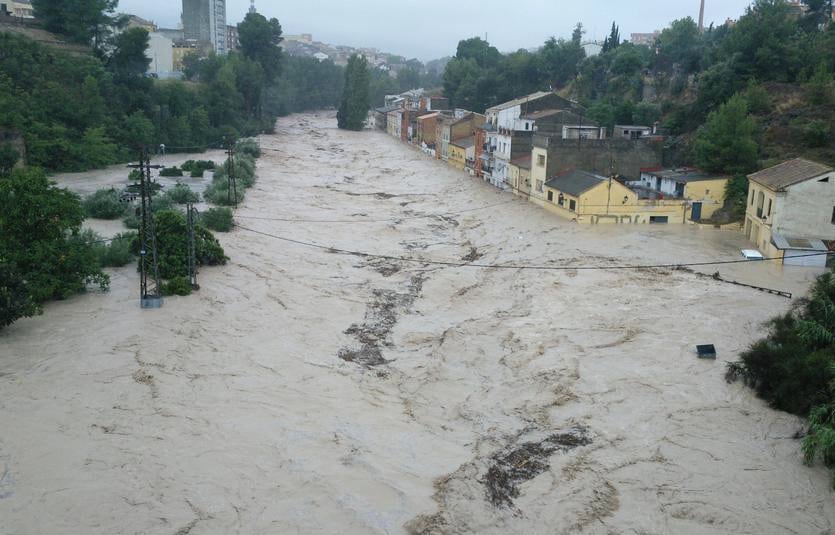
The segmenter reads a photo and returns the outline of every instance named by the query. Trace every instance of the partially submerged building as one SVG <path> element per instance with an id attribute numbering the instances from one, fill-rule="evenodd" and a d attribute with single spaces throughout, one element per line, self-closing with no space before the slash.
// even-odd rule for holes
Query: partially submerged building
<path id="1" fill-rule="evenodd" d="M 640 180 L 627 182 L 629 186 L 636 190 L 641 198 L 647 199 L 672 200 L 683 200 L 688 201 L 690 210 L 689 218 L 694 221 L 710 219 L 716 211 L 724 206 L 727 185 L 731 177 L 717 174 L 707 173 L 694 168 L 678 168 L 676 169 L 648 170 L 641 171 Z"/>
<path id="2" fill-rule="evenodd" d="M 835 240 L 835 169 L 827 165 L 799 158 L 797 158 L 749 175 L 749 195 L 747 200 L 744 231 L 748 239 L 768 258 L 782 258 L 785 265 L 825 266 L 827 257 L 820 249 L 820 240 Z"/>

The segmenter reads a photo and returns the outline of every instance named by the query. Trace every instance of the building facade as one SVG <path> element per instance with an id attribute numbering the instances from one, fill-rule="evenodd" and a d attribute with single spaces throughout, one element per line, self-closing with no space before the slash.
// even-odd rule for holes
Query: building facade
<path id="1" fill-rule="evenodd" d="M 226 4 L 225 0 L 182 0 L 182 21 L 185 40 L 205 44 L 210 44 L 213 50 L 218 54 L 223 55 L 227 53 L 227 39 Z"/>
<path id="2" fill-rule="evenodd" d="M 636 190 L 642 198 L 651 199 L 685 200 L 689 201 L 690 211 L 690 219 L 697 221 L 710 219 L 716 211 L 724 206 L 726 188 L 731 177 L 707 173 L 690 168 L 650 171 L 642 171 L 640 180 L 628 182 L 628 185 Z"/>
<path id="3" fill-rule="evenodd" d="M 787 258 L 787 249 L 781 244 L 813 240 L 835 240 L 835 170 L 826 165 L 798 158 L 761 171 L 748 176 L 749 182 L 749 195 L 747 200 L 744 231 L 748 239 L 768 258 Z"/>

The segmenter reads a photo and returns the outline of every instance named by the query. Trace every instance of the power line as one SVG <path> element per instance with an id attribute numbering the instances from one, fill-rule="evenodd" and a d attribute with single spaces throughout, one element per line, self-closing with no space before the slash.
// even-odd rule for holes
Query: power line
<path id="1" fill-rule="evenodd" d="M 462 267 L 548 271 L 567 271 L 571 270 L 582 271 L 669 269 L 753 263 L 767 261 L 784 260 L 779 257 L 766 258 L 753 260 L 749 259 L 700 262 L 673 263 L 641 265 L 583 266 L 573 266 L 569 265 L 557 266 L 521 264 L 489 264 L 470 262 L 446 260 L 437 260 L 379 254 L 343 249 L 286 237 L 237 225 L 239 229 L 286 242 L 339 254 L 363 257 L 431 265 L 438 265 L 452 267 Z M 835 255 L 835 252 L 821 252 L 797 256 L 792 258 L 799 258 Z"/>

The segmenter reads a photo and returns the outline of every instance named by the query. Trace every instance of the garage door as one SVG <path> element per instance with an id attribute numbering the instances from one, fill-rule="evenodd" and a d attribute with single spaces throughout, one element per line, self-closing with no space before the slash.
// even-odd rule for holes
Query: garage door
<path id="1" fill-rule="evenodd" d="M 784 251 L 784 265 L 794 266 L 813 267 L 825 268 L 827 257 L 825 254 L 819 254 L 819 251 L 807 250 L 793 250 L 789 249 Z"/>

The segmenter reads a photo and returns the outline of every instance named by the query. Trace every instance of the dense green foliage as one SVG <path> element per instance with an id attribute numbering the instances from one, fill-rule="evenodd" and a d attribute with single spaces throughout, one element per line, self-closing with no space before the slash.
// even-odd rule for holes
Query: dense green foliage
<path id="1" fill-rule="evenodd" d="M 230 196 L 229 187 L 229 177 L 230 163 L 228 159 L 220 167 L 215 170 L 212 183 L 204 193 L 205 200 L 214 204 L 225 206 L 235 205 L 236 201 L 235 193 L 237 196 L 237 204 L 243 200 L 246 189 L 251 187 L 255 184 L 256 176 L 255 170 L 256 164 L 255 159 L 260 156 L 261 152 L 257 142 L 253 140 L 239 140 L 236 145 L 236 155 L 234 161 L 234 169 L 236 181 L 236 187 Z"/>
<path id="2" fill-rule="evenodd" d="M 107 188 L 98 190 L 84 199 L 83 206 L 86 217 L 98 219 L 112 220 L 122 217 L 126 212 L 128 205 L 120 197 L 120 192 L 114 188 Z"/>
<path id="3" fill-rule="evenodd" d="M 177 183 L 176 185 L 168 190 L 165 195 L 171 199 L 176 204 L 182 205 L 192 203 L 198 203 L 200 200 L 200 195 L 191 189 L 187 184 Z"/>
<path id="4" fill-rule="evenodd" d="M 267 89 L 266 104 L 269 110 L 279 116 L 283 116 L 293 113 L 314 109 L 332 108 L 338 105 L 344 84 L 345 69 L 336 65 L 332 61 L 328 60 L 321 62 L 314 58 L 290 56 L 286 58 L 280 81 Z"/>
<path id="5" fill-rule="evenodd" d="M 695 162 L 702 168 L 710 172 L 727 173 L 734 175 L 743 175 L 756 170 L 758 159 L 758 125 L 749 115 L 748 104 L 743 95 L 736 95 L 709 115 L 706 123 L 697 134 L 694 149 Z"/>
<path id="6" fill-rule="evenodd" d="M 820 456 L 828 467 L 835 467 L 835 384 L 835 273 L 828 272 L 818 278 L 807 298 L 798 302 L 791 312 L 770 321 L 768 336 L 752 345 L 741 357 L 741 361 L 730 364 L 729 372 L 730 377 L 742 377 L 764 399 L 772 406 L 810 419 L 810 429 L 803 445 L 805 457 L 810 464 Z"/>
<path id="7" fill-rule="evenodd" d="M 10 177 L 0 180 L 0 273 L 9 279 L 0 280 L 0 296 L 8 305 L 0 314 L 0 324 L 8 325 L 19 317 L 34 314 L 40 304 L 53 299 L 64 299 L 86 290 L 88 284 L 97 284 L 103 289 L 107 288 L 110 279 L 100 270 L 92 244 L 79 239 L 84 213 L 80 200 L 76 195 L 52 185 L 43 171 L 32 168 L 13 172 Z"/>
<path id="8" fill-rule="evenodd" d="M 182 212 L 175 210 L 167 210 L 154 214 L 154 219 L 157 243 L 158 261 L 160 277 L 166 281 L 163 288 L 164 293 L 182 295 L 183 287 L 181 279 L 188 278 L 188 238 L 186 218 Z M 197 266 L 212 266 L 225 264 L 228 260 L 222 248 L 210 231 L 198 224 L 195 228 L 195 253 Z M 138 251 L 139 245 L 138 239 L 133 242 L 133 253 Z"/>
<path id="9" fill-rule="evenodd" d="M 112 33 L 112 28 L 118 24 L 114 15 L 118 0 L 89 0 L 85 1 L 71 0 L 31 0 L 35 17 L 44 23 L 45 30 L 64 35 L 74 42 L 81 44 L 92 44 L 99 48 L 107 44 L 107 40 Z"/>
<path id="10" fill-rule="evenodd" d="M 122 267 L 132 262 L 135 257 L 131 249 L 132 243 L 137 234 L 133 232 L 122 233 L 109 240 L 103 239 L 100 235 L 89 229 L 84 229 L 78 235 L 75 240 L 85 244 L 90 244 L 96 259 L 97 263 L 100 267 Z"/>
<path id="11" fill-rule="evenodd" d="M 229 208 L 223 207 L 215 207 L 217 208 L 212 208 L 200 214 L 200 223 L 208 229 L 217 232 L 230 232 L 234 225 L 233 214 Z"/>
<path id="12" fill-rule="evenodd" d="M 183 170 L 175 166 L 172 167 L 166 167 L 160 171 L 160 177 L 183 177 Z"/>
<path id="13" fill-rule="evenodd" d="M 274 75 L 280 72 L 280 54 L 257 55 L 255 60 L 236 52 L 224 57 L 214 56 L 195 62 L 192 75 L 197 84 L 174 81 L 155 81 L 143 75 L 149 62 L 144 53 L 148 40 L 146 30 L 135 28 L 118 34 L 98 56 L 71 54 L 14 34 L 0 33 L 0 49 L 3 53 L 0 63 L 0 127 L 21 131 L 25 139 L 28 163 L 52 170 L 77 171 L 135 159 L 137 146 L 166 144 L 169 152 L 203 149 L 217 144 L 227 132 L 250 135 L 272 127 L 274 115 L 262 108 L 265 88 L 270 81 L 266 73 Z M 90 5 L 94 0 L 58 3 Z M 69 32 L 68 28 L 54 28 L 58 31 Z"/>
<path id="14" fill-rule="evenodd" d="M 345 84 L 338 111 L 337 117 L 339 129 L 362 130 L 365 126 L 371 104 L 370 100 L 369 85 L 370 77 L 367 60 L 363 57 L 355 54 L 349 60 L 345 73 Z"/>
<path id="15" fill-rule="evenodd" d="M 20 154 L 14 147 L 9 144 L 0 145 L 0 178 L 8 176 L 20 158 Z"/>

